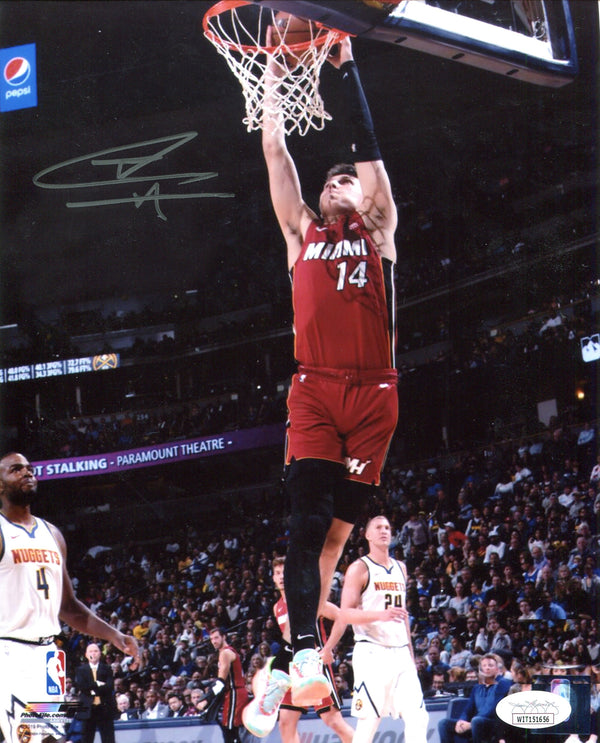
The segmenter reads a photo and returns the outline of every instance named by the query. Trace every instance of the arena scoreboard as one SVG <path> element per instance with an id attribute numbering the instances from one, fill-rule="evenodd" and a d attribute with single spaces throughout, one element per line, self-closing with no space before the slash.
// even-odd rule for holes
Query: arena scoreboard
<path id="1" fill-rule="evenodd" d="M 120 366 L 120 355 L 113 353 L 63 360 L 56 360 L 45 362 L 15 366 L 0 369 L 0 384 L 43 379 L 52 377 L 116 369 Z"/>

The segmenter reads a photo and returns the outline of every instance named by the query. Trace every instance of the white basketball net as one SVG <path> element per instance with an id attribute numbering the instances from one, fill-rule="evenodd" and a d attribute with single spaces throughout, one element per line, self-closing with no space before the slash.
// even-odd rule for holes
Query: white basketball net
<path id="1" fill-rule="evenodd" d="M 332 48 L 346 34 L 310 23 L 311 41 L 309 45 L 286 43 L 284 30 L 276 47 L 267 47 L 263 42 L 267 26 L 275 26 L 275 12 L 262 6 L 254 6 L 258 14 L 258 22 L 253 18 L 253 25 L 240 19 L 237 7 L 232 7 L 220 13 L 204 18 L 205 35 L 223 57 L 240 83 L 245 100 L 246 116 L 242 119 L 248 131 L 261 129 L 263 125 L 265 90 L 265 74 L 268 65 L 274 58 L 281 71 L 277 86 L 269 89 L 269 119 L 279 127 L 283 126 L 287 135 L 295 131 L 303 136 L 311 129 L 322 130 L 327 120 L 331 120 L 330 114 L 325 111 L 324 104 L 319 92 L 319 76 L 321 68 Z"/>

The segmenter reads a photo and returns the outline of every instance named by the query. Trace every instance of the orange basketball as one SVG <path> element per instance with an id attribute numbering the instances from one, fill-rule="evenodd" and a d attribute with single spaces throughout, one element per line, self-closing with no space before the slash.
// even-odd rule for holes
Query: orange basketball
<path id="1" fill-rule="evenodd" d="M 275 16 L 274 41 L 276 44 L 282 43 L 291 46 L 295 44 L 307 42 L 315 37 L 317 30 L 311 22 L 294 16 L 286 12 L 280 11 Z"/>

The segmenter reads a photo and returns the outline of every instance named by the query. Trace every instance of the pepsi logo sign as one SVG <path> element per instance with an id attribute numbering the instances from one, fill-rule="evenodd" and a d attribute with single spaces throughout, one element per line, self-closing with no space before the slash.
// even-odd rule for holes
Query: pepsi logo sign
<path id="1" fill-rule="evenodd" d="M 9 60 L 6 64 L 3 72 L 5 81 L 12 86 L 21 86 L 27 81 L 31 73 L 31 66 L 29 62 L 25 57 L 17 56 Z"/>
<path id="2" fill-rule="evenodd" d="M 33 43 L 0 49 L 0 113 L 37 106 L 37 81 L 36 58 L 36 45 Z"/>

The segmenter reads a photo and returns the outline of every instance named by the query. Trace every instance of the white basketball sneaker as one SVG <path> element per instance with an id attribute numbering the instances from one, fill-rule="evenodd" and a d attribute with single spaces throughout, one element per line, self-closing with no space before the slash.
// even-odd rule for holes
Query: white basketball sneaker
<path id="1" fill-rule="evenodd" d="M 253 735 L 260 738 L 265 737 L 273 730 L 277 721 L 279 707 L 285 695 L 290 688 L 291 684 L 290 676 L 283 671 L 276 669 L 272 671 L 270 667 L 266 669 L 266 682 L 262 683 L 254 700 L 243 709 L 242 716 L 244 727 Z"/>
<path id="2" fill-rule="evenodd" d="M 323 671 L 322 661 L 317 651 L 313 649 L 304 649 L 295 654 L 290 665 L 290 672 L 292 692 L 292 702 L 295 706 L 306 707 L 316 705 L 331 693 L 331 686 Z"/>

